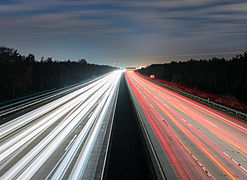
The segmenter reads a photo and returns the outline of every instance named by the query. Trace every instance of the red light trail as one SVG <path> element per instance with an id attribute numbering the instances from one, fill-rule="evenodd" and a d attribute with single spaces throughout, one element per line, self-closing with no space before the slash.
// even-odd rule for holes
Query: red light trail
<path id="1" fill-rule="evenodd" d="M 144 77 L 148 79 L 151 79 L 162 84 L 168 85 L 169 86 L 183 91 L 197 96 L 202 98 L 210 100 L 225 106 L 233 108 L 233 109 L 241 111 L 246 113 L 247 111 L 247 107 L 246 103 L 240 102 L 228 97 L 219 96 L 211 94 L 207 92 L 190 88 L 180 85 L 166 81 L 159 79 L 155 78 L 151 78 L 148 76 L 141 74 L 137 72 L 137 74 Z"/>
<path id="2" fill-rule="evenodd" d="M 129 85 L 134 104 L 144 124 L 163 170 L 168 179 L 174 178 L 181 179 L 205 179 L 209 178 L 218 179 L 247 179 L 247 125 L 239 120 L 233 118 L 213 109 L 187 98 L 154 83 L 137 74 L 133 71 L 126 71 L 126 78 Z"/>

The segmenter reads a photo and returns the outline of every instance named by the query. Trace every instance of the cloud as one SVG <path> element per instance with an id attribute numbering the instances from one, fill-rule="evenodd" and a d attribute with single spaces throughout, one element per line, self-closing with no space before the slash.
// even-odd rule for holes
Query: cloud
<path id="1" fill-rule="evenodd" d="M 227 1 L 217 0 L 156 0 L 152 1 L 148 0 L 82 0 L 44 0 L 40 1 L 26 0 L 15 0 L 10 3 L 0 4 L 0 19 L 1 23 L 0 38 L 5 42 L 13 41 L 17 36 L 20 40 L 31 41 L 34 39 L 58 39 L 66 36 L 66 42 L 76 40 L 97 46 L 99 40 L 106 52 L 116 51 L 123 55 L 129 51 L 130 55 L 142 57 L 146 55 L 158 55 L 177 54 L 209 53 L 242 50 L 247 43 L 247 3 L 243 0 L 231 0 Z"/>

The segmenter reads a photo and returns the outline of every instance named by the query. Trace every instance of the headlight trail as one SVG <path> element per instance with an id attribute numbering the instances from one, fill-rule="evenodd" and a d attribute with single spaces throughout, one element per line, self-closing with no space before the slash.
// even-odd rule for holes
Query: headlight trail
<path id="1" fill-rule="evenodd" d="M 92 83 L 92 81 L 95 81 L 103 77 L 99 77 L 95 79 L 84 83 L 83 84 L 79 83 L 68 86 L 60 89 L 52 90 L 48 90 L 41 94 L 33 97 L 28 98 L 24 98 L 26 99 L 21 98 L 19 99 L 23 99 L 14 103 L 3 106 L 0 107 L 0 117 L 13 113 L 26 108 L 37 104 L 46 100 L 60 96 L 61 96 L 64 94 L 80 89 L 88 84 Z M 4 104 L 6 103 L 2 103 L 0 104 Z M 16 101 L 18 99 L 17 97 Z M 105 76 L 104 74 L 103 76 Z"/>
<path id="2" fill-rule="evenodd" d="M 209 178 L 224 179 L 247 179 L 247 127 L 246 123 L 226 115 L 213 109 L 187 98 L 154 83 L 140 76 L 133 71 L 126 71 L 126 77 L 133 100 L 135 106 L 142 122 L 147 132 L 147 136 L 151 139 L 152 145 L 158 158 L 165 175 L 169 179 L 175 178 L 180 179 L 205 179 Z"/>
<path id="3" fill-rule="evenodd" d="M 83 175 L 83 171 L 78 174 L 77 166 L 86 168 L 88 164 L 88 160 L 94 147 L 95 142 L 98 137 L 102 122 L 107 123 L 108 121 L 105 117 L 106 112 L 111 113 L 115 111 L 109 108 L 111 103 L 114 103 L 114 97 L 118 88 L 122 71 L 115 71 L 110 74 L 93 82 L 78 90 L 41 107 L 0 126 L 0 179 L 29 179 L 33 177 L 57 177 L 62 178 L 65 174 L 62 172 L 67 171 L 67 177 L 71 172 L 74 177 Z M 53 165 L 47 162 L 54 158 Z M 48 171 L 45 166 L 52 166 Z"/>

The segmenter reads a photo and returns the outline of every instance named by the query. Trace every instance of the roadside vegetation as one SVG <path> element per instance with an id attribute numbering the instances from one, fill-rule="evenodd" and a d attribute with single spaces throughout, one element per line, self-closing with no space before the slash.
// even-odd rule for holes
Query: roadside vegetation
<path id="1" fill-rule="evenodd" d="M 234 99 L 241 100 L 247 102 L 247 51 L 242 55 L 238 55 L 229 60 L 222 58 L 213 58 L 206 60 L 196 60 L 192 59 L 188 61 L 184 62 L 174 62 L 163 64 L 153 64 L 145 68 L 138 70 L 139 73 L 150 76 L 151 75 L 155 75 L 155 77 L 163 80 L 185 86 L 194 89 L 206 91 L 214 94 L 226 96 Z"/>
<path id="2" fill-rule="evenodd" d="M 104 66 L 100 65 L 90 64 L 84 59 L 77 61 L 62 61 L 54 60 L 50 57 L 46 59 L 42 58 L 38 61 L 34 55 L 30 54 L 27 56 L 20 55 L 17 50 L 5 47 L 0 47 L 0 101 L 12 99 L 18 97 L 23 96 L 42 91 L 62 87 L 104 74 L 115 69 L 109 66 Z"/>

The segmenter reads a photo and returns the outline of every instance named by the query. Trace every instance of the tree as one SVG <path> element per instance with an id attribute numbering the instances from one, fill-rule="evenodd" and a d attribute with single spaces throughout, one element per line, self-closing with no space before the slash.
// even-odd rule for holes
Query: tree
<path id="1" fill-rule="evenodd" d="M 84 59 L 82 59 L 78 61 L 80 62 L 78 63 L 83 64 L 87 64 L 87 61 Z"/>
<path id="2" fill-rule="evenodd" d="M 34 63 L 35 61 L 35 56 L 33 54 L 29 54 L 25 59 L 26 62 L 29 63 Z"/>

